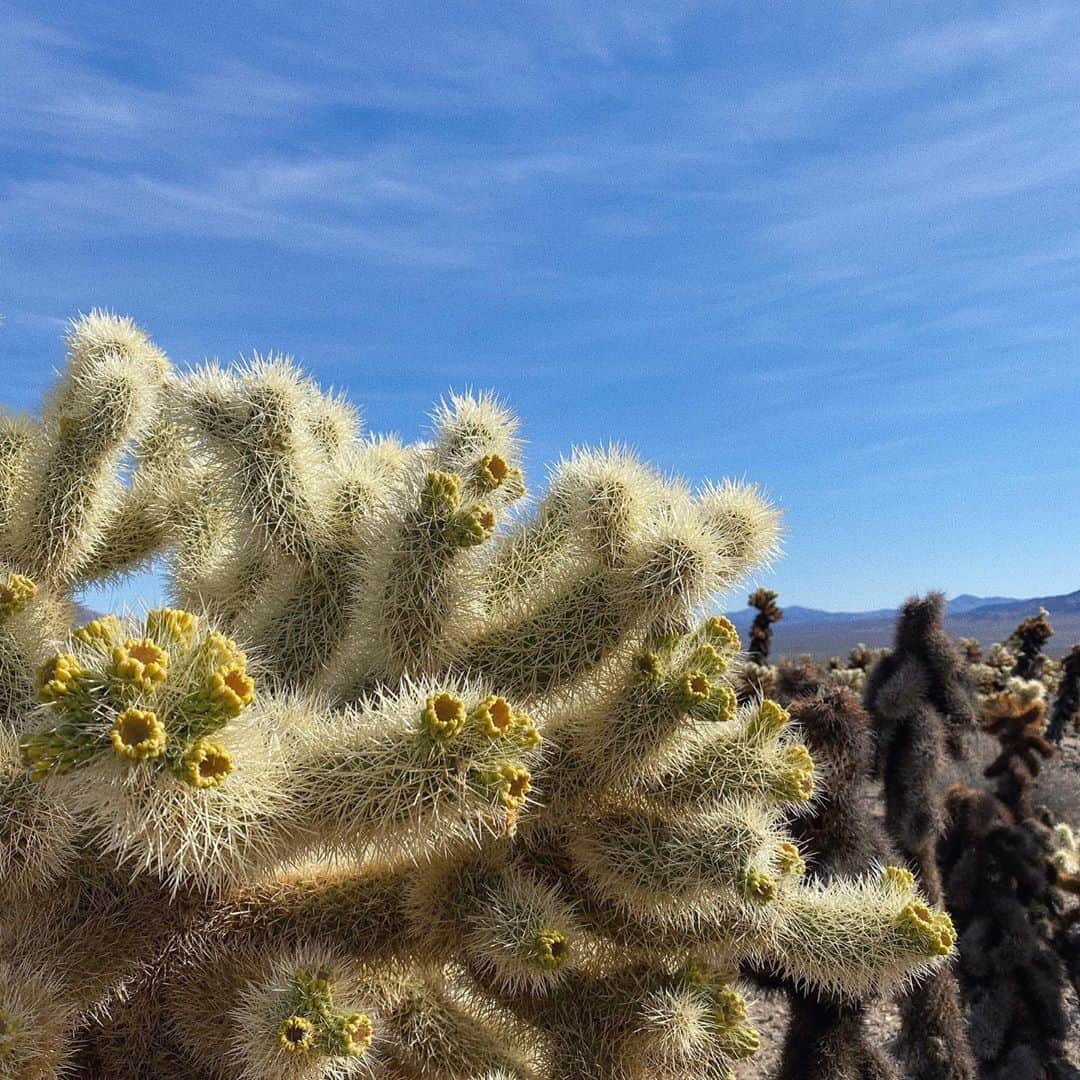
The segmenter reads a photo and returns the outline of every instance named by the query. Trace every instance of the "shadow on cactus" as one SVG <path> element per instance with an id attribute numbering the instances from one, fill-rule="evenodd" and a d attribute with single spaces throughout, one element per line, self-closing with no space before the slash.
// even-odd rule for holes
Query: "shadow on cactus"
<path id="1" fill-rule="evenodd" d="M 761 1042 L 736 974 L 743 961 L 777 972 L 798 987 L 850 1001 L 941 968 L 954 947 L 951 925 L 905 874 L 862 866 L 824 882 L 810 878 L 786 821 L 821 794 L 812 756 L 776 701 L 735 699 L 739 638 L 707 605 L 776 554 L 779 516 L 754 486 L 728 482 L 694 491 L 617 448 L 579 451 L 555 465 L 547 492 L 527 509 L 516 420 L 492 395 L 452 395 L 436 408 L 427 440 L 411 445 L 362 434 L 356 409 L 319 389 L 290 359 L 271 356 L 179 373 L 131 321 L 96 312 L 72 324 L 67 368 L 38 418 L 5 420 L 0 445 L 0 671 L 4 723 L 0 850 L 4 976 L 0 984 L 0 1078 L 45 1075 L 66 1061 L 73 1076 L 289 1078 L 714 1078 L 730 1076 Z M 71 627 L 74 591 L 155 560 L 167 565 L 173 607 Z"/>

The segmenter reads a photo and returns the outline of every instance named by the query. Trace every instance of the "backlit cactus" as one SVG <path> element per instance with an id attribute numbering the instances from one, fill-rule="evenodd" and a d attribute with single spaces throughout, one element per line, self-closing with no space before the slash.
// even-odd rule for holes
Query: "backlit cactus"
<path id="1" fill-rule="evenodd" d="M 943 629 L 944 596 L 933 592 L 924 598 L 913 597 L 904 604 L 897 625 L 894 649 L 871 669 L 865 687 L 865 704 L 873 719 L 876 738 L 875 771 L 883 780 L 886 828 L 899 852 L 915 872 L 919 883 L 933 901 L 941 904 L 944 895 L 936 851 L 946 823 L 942 778 L 947 752 L 957 758 L 963 756 L 966 731 L 974 726 L 974 704 L 963 678 L 960 656 Z M 966 1040 L 958 987 L 952 972 L 942 969 L 903 999 L 900 1050 L 909 1076 L 917 1080 L 972 1080 L 976 1064 Z M 911 932 L 934 934 L 923 912 L 912 910 L 906 915 Z"/>
<path id="2" fill-rule="evenodd" d="M 69 366 L 40 421 L 11 421 L 0 435 L 0 871 L 0 1079 L 48 1075 L 61 1061 L 83 1077 L 332 1078 L 376 1076 L 400 1080 L 714 1080 L 730 1077 L 761 1043 L 739 980 L 741 963 L 847 1002 L 942 967 L 955 942 L 948 916 L 930 907 L 910 874 L 863 864 L 825 882 L 811 877 L 786 821 L 822 794 L 822 780 L 786 709 L 758 696 L 736 701 L 740 643 L 730 623 L 705 608 L 777 550 L 777 514 L 754 487 L 729 482 L 694 492 L 618 448 L 580 452 L 559 464 L 533 513 L 512 515 L 525 492 L 515 420 L 492 396 L 452 396 L 436 410 L 430 440 L 412 445 L 361 436 L 358 414 L 279 356 L 178 374 L 132 323 L 96 312 L 73 328 Z M 166 561 L 176 606 L 71 626 L 72 590 L 154 558 Z M 136 462 L 128 485 L 118 473 L 128 456 Z"/>

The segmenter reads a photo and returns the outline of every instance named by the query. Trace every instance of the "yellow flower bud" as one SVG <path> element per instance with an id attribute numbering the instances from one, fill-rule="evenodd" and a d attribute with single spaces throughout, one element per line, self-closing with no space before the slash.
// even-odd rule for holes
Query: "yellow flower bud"
<path id="1" fill-rule="evenodd" d="M 884 881 L 893 883 L 900 889 L 905 892 L 909 892 L 914 890 L 915 884 L 914 876 L 911 871 L 905 868 L 890 865 L 885 867 L 881 874 Z"/>
<path id="2" fill-rule="evenodd" d="M 73 637 L 82 642 L 101 651 L 109 652 L 116 643 L 122 630 L 122 624 L 115 616 L 110 615 L 92 620 L 73 632 Z"/>
<path id="3" fill-rule="evenodd" d="M 715 718 L 718 722 L 729 721 L 736 715 L 738 708 L 738 701 L 736 693 L 732 687 L 725 683 L 716 688 L 714 696 L 716 700 L 717 712 Z"/>
<path id="4" fill-rule="evenodd" d="M 38 674 L 39 698 L 46 703 L 62 699 L 76 688 L 78 681 L 88 674 L 71 654 L 62 653 L 55 655 L 43 665 Z"/>
<path id="5" fill-rule="evenodd" d="M 542 736 L 532 723 L 528 716 L 522 713 L 517 713 L 515 719 L 515 730 L 520 736 L 520 741 L 526 749 L 535 749 L 541 745 L 543 741 Z"/>
<path id="6" fill-rule="evenodd" d="M 746 874 L 744 880 L 745 889 L 748 895 L 763 902 L 771 901 L 776 895 L 777 888 L 775 880 L 770 876 L 755 870 Z"/>
<path id="7" fill-rule="evenodd" d="M 570 949 L 568 940 L 565 934 L 558 930 L 549 928 L 540 931 L 533 940 L 532 957 L 539 966 L 547 970 L 556 971 L 563 966 L 569 958 Z"/>
<path id="8" fill-rule="evenodd" d="M 760 1048 L 761 1041 L 759 1032 L 755 1028 L 748 1026 L 741 1026 L 725 1031 L 720 1041 L 723 1048 L 730 1056 L 738 1060 L 753 1056 Z"/>
<path id="9" fill-rule="evenodd" d="M 752 732 L 761 734 L 767 737 L 773 737 L 779 734 L 790 721 L 790 715 L 783 707 L 773 700 L 765 699 L 761 703 L 757 712 L 751 719 L 749 726 Z"/>
<path id="10" fill-rule="evenodd" d="M 239 648 L 234 640 L 216 631 L 212 631 L 206 635 L 200 646 L 200 650 L 205 656 L 213 669 L 220 669 L 233 664 L 241 666 L 246 666 L 246 655 Z"/>
<path id="11" fill-rule="evenodd" d="M 432 517 L 449 517 L 461 504 L 461 480 L 454 474 L 438 471 L 432 471 L 427 474 L 421 496 L 420 502 L 423 512 Z"/>
<path id="12" fill-rule="evenodd" d="M 748 1013 L 745 999 L 733 987 L 725 986 L 716 991 L 715 997 L 717 1006 L 716 1018 L 719 1024 L 725 1028 L 739 1024 L 746 1019 Z"/>
<path id="13" fill-rule="evenodd" d="M 796 846 L 789 842 L 781 842 L 777 848 L 777 864 L 781 873 L 787 875 L 802 875 L 805 871 L 806 865 Z"/>
<path id="14" fill-rule="evenodd" d="M 168 639 L 181 646 L 187 646 L 192 643 L 198 629 L 198 617 L 188 611 L 164 607 L 148 611 L 146 619 L 147 634 L 152 637 Z"/>
<path id="15" fill-rule="evenodd" d="M 928 950 L 933 955 L 947 955 L 951 952 L 956 940 L 956 934 L 951 920 L 945 912 L 934 912 L 926 905 L 919 901 L 912 901 L 904 907 L 897 919 L 897 924 L 912 940 Z"/>
<path id="16" fill-rule="evenodd" d="M 37 592 L 37 586 L 31 579 L 14 572 L 9 572 L 5 581 L 0 582 L 0 616 L 17 613 L 22 610 L 33 600 Z"/>
<path id="17" fill-rule="evenodd" d="M 242 664 L 234 663 L 215 672 L 210 676 L 209 685 L 211 698 L 227 717 L 233 718 L 239 715 L 253 700 L 254 682 L 247 674 Z"/>
<path id="18" fill-rule="evenodd" d="M 712 616 L 704 624 L 705 635 L 719 648 L 728 652 L 735 652 L 740 649 L 741 643 L 735 626 L 730 620 L 722 616 Z"/>

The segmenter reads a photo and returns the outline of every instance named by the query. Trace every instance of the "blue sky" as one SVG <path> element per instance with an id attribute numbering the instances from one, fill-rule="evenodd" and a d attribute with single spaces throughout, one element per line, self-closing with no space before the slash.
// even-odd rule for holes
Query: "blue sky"
<path id="1" fill-rule="evenodd" d="M 180 364 L 276 347 L 363 405 L 369 428 L 418 436 L 431 403 L 450 387 L 494 387 L 521 413 L 534 487 L 545 464 L 573 445 L 623 439 L 664 467 L 697 479 L 733 474 L 762 482 L 787 510 L 787 556 L 763 580 L 790 602 L 839 609 L 892 605 L 917 588 L 1028 596 L 1080 588 L 1080 376 L 1080 4 L 558 2 L 544 3 L 43 3 L 0 6 L 0 401 L 34 407 L 60 358 L 64 319 L 98 304 L 135 316 Z"/>

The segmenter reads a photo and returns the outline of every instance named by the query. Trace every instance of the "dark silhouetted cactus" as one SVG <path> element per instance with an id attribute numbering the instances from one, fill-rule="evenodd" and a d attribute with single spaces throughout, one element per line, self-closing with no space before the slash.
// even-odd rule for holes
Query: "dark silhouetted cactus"
<path id="1" fill-rule="evenodd" d="M 1010 638 L 1008 644 L 1014 647 L 1017 653 L 1016 662 L 1011 675 L 1024 679 L 1038 679 L 1042 676 L 1045 660 L 1043 649 L 1054 633 L 1046 608 L 1041 608 L 1037 614 L 1023 620 L 1017 627 Z"/>
<path id="2" fill-rule="evenodd" d="M 1009 679 L 1004 690 L 979 697 L 982 729 L 997 739 L 1000 745 L 1000 752 L 984 770 L 985 777 L 997 780 L 997 793 L 1002 802 L 1021 820 L 1032 815 L 1031 795 L 1033 782 L 1040 773 L 1043 761 L 1052 758 L 1056 752 L 1055 745 L 1044 737 L 1047 710 L 1042 683 L 1013 677 Z"/>
<path id="3" fill-rule="evenodd" d="M 879 821 L 867 812 L 862 791 L 871 760 L 869 718 L 855 694 L 841 688 L 825 688 L 791 702 L 790 709 L 821 773 L 823 794 L 791 821 L 791 831 L 807 854 L 807 869 L 824 882 L 872 862 L 889 863 L 892 848 Z M 791 1015 L 780 1071 L 780 1080 L 898 1080 L 899 1072 L 884 1048 L 874 1044 L 866 1026 L 867 1001 L 845 1001 L 787 984 Z M 895 868 L 897 875 L 909 873 Z"/>
<path id="4" fill-rule="evenodd" d="M 1080 730 L 1080 644 L 1074 645 L 1062 663 L 1061 679 L 1045 737 L 1053 742 L 1060 742 L 1070 725 L 1075 730 Z"/>
<path id="5" fill-rule="evenodd" d="M 772 625 L 783 618 L 783 612 L 776 602 L 778 595 L 776 591 L 758 587 L 748 598 L 748 605 L 757 609 L 758 613 L 751 624 L 748 657 L 753 663 L 764 665 L 768 663 L 772 636 Z"/>
<path id="6" fill-rule="evenodd" d="M 980 1076 L 988 1080 L 1074 1080 L 1078 1075 L 1067 1059 L 1065 1041 L 1069 1031 L 1069 1013 L 1066 1004 L 1068 969 L 1060 947 L 1067 929 L 1061 925 L 1063 901 L 1051 868 L 1053 833 L 1034 821 L 1019 821 L 1009 808 L 991 793 L 957 784 L 947 793 L 946 806 L 951 826 L 940 851 L 946 899 L 960 933 L 958 971 L 968 1008 L 970 1041 L 979 1061 Z"/>
<path id="7" fill-rule="evenodd" d="M 893 651 L 874 667 L 867 678 L 865 702 L 873 718 L 876 741 L 875 773 L 884 781 L 887 831 L 929 895 L 941 899 L 942 889 L 936 847 L 945 827 L 943 773 L 946 753 L 962 756 L 965 732 L 974 726 L 974 708 L 968 688 L 961 677 L 961 661 L 942 625 L 944 597 L 933 592 L 924 599 L 912 598 L 902 607 Z M 952 972 L 944 969 L 900 1002 L 903 1016 L 899 1044 L 909 1075 L 916 1080 L 970 1080 L 975 1074 L 956 982 Z"/>

